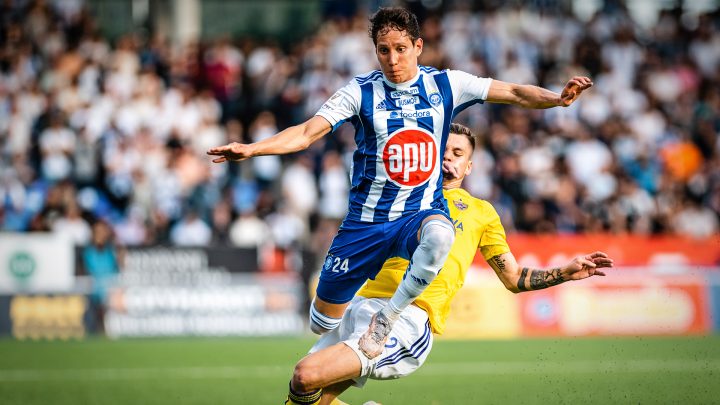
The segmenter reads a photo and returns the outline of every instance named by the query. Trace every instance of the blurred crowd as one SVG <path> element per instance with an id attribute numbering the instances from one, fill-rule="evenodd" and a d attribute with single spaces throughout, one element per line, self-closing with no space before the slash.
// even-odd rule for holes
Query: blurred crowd
<path id="1" fill-rule="evenodd" d="M 351 16 L 328 16 L 313 35 L 286 46 L 274 42 L 232 37 L 176 45 L 162 35 L 131 33 L 112 41 L 103 36 L 93 15 L 79 2 L 34 1 L 20 6 L 5 0 L 0 11 L 0 231 L 52 231 L 69 235 L 79 245 L 89 244 L 97 221 L 109 226 L 120 246 L 167 244 L 191 246 L 217 244 L 245 247 L 311 248 L 323 252 L 347 210 L 349 156 L 354 149 L 353 130 L 348 124 L 296 156 L 264 156 L 237 164 L 212 164 L 205 150 L 232 141 L 253 143 L 312 116 L 332 93 L 355 76 L 377 68 L 373 45 L 367 34 L 367 12 Z M 590 75 L 596 85 L 570 108 L 533 111 L 489 104 L 473 107 L 456 119 L 479 134 L 474 170 L 465 184 L 472 194 L 494 203 L 508 232 L 679 234 L 704 237 L 720 233 L 720 19 L 716 12 L 689 19 L 679 10 L 665 10 L 650 29 L 641 29 L 622 6 L 600 11 L 587 23 L 564 11 L 509 7 L 473 9 L 461 5 L 442 7 L 433 13 L 419 10 L 425 47 L 420 63 L 441 68 L 454 68 L 499 80 L 540 85 L 559 91 L 572 75 Z"/>

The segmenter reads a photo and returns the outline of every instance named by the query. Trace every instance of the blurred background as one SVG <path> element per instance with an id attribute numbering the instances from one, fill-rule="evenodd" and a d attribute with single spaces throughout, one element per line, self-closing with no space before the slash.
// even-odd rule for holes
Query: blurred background
<path id="1" fill-rule="evenodd" d="M 474 195 L 492 202 L 500 214 L 514 253 L 523 266 L 561 265 L 577 254 L 601 249 L 615 258 L 617 267 L 608 277 L 519 296 L 507 293 L 480 257 L 456 301 L 448 337 L 498 337 L 578 335 L 704 335 L 720 328 L 720 21 L 717 1 L 576 0 L 496 1 L 337 1 L 3 0 L 0 13 L 0 334 L 21 339 L 70 339 L 100 333 L 112 338 L 151 336 L 254 336 L 306 334 L 306 311 L 317 270 L 347 208 L 348 170 L 355 144 L 349 124 L 296 155 L 262 157 L 236 164 L 213 165 L 204 151 L 221 143 L 258 141 L 312 116 L 332 93 L 357 75 L 378 68 L 366 18 L 381 5 L 405 5 L 419 16 L 425 46 L 420 63 L 559 90 L 572 75 L 590 76 L 596 85 L 570 108 L 532 111 L 494 104 L 471 108 L 456 119 L 480 136 L 472 173 L 463 185 Z"/>

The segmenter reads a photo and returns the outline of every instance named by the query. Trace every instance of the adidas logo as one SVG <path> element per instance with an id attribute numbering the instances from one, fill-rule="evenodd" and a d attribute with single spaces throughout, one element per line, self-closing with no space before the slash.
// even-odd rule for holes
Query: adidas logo
<path id="1" fill-rule="evenodd" d="M 375 108 L 377 110 L 384 110 L 386 109 L 386 105 L 384 100 L 380 101 Z"/>
<path id="2" fill-rule="evenodd" d="M 410 276 L 415 283 L 424 286 L 428 286 L 429 284 L 425 279 L 417 277 L 411 274 Z"/>

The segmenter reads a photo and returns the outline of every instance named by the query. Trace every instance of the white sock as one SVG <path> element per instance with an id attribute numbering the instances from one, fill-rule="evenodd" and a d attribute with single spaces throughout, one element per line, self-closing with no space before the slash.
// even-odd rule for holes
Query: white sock
<path id="1" fill-rule="evenodd" d="M 321 335 L 336 328 L 341 322 L 342 318 L 333 318 L 325 315 L 316 309 L 315 305 L 315 301 L 313 300 L 310 306 L 309 316 L 309 320 L 310 328 L 315 334 Z"/>
<path id="2" fill-rule="evenodd" d="M 430 220 L 424 224 L 421 234 L 420 242 L 412 257 L 402 281 L 393 296 L 381 311 L 392 322 L 398 319 L 403 310 L 415 300 L 435 278 L 444 264 L 454 240 L 455 233 L 453 225 L 441 220 Z"/>

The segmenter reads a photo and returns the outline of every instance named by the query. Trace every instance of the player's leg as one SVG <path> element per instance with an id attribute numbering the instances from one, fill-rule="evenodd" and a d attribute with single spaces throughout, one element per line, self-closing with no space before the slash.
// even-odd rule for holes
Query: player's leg
<path id="1" fill-rule="evenodd" d="M 339 343 L 308 355 L 301 360 L 295 367 L 291 383 L 291 386 L 294 390 L 302 392 L 308 392 L 316 390 L 320 388 L 329 386 L 338 382 L 352 379 L 360 376 L 361 370 L 361 363 L 355 351 L 343 343 Z"/>
<path id="2" fill-rule="evenodd" d="M 345 403 L 336 398 L 354 384 L 352 380 L 347 380 L 336 383 L 324 388 L 323 389 L 320 405 L 341 405 Z"/>
<path id="3" fill-rule="evenodd" d="M 374 358 L 381 354 L 394 323 L 399 317 L 403 310 L 409 306 L 425 289 L 435 278 L 444 264 L 454 240 L 455 232 L 454 227 L 447 217 L 439 214 L 424 217 L 417 233 L 417 246 L 412 253 L 409 265 L 404 277 L 393 296 L 384 308 L 372 317 L 368 331 L 360 338 L 359 345 L 361 350 L 369 358 Z"/>
<path id="4" fill-rule="evenodd" d="M 287 404 L 330 404 L 342 391 L 331 389 L 327 398 L 323 387 L 332 387 L 336 384 L 344 381 L 348 383 L 345 389 L 352 384 L 352 378 L 360 376 L 361 364 L 356 353 L 343 342 L 332 346 L 309 355 L 302 359 L 295 367 L 291 381 Z"/>
<path id="5" fill-rule="evenodd" d="M 392 316 L 396 318 L 401 312 L 417 298 L 434 279 L 440 271 L 446 260 L 455 238 L 455 228 L 446 216 L 436 214 L 426 217 L 423 221 L 417 233 L 418 244 L 411 257 L 409 266 L 396 292 L 386 306 L 392 310 Z"/>
<path id="6" fill-rule="evenodd" d="M 296 365 L 290 385 L 291 391 L 288 396 L 288 404 L 297 403 L 305 404 L 330 403 L 351 384 L 361 388 L 369 378 L 378 379 L 393 379 L 405 376 L 415 371 L 425 361 L 432 347 L 432 335 L 427 313 L 418 307 L 412 306 L 404 311 L 391 334 L 392 343 L 385 346 L 383 354 L 375 359 L 369 359 L 363 355 L 358 346 L 358 338 L 362 335 L 372 316 L 384 306 L 388 299 L 368 299 L 357 297 L 352 302 L 346 312 L 339 327 L 321 337 L 312 349 L 310 354 L 304 358 Z"/>
<path id="7" fill-rule="evenodd" d="M 365 332 L 365 328 L 371 317 L 385 305 L 387 299 L 366 299 L 361 306 L 353 307 L 355 322 L 353 326 L 353 333 L 343 342 L 354 350 L 362 365 L 361 376 L 353 378 L 349 383 L 361 388 L 368 379 L 388 380 L 405 377 L 418 369 L 426 360 L 432 348 L 433 336 L 427 313 L 421 308 L 411 305 L 404 311 L 394 325 L 388 343 L 384 345 L 381 355 L 373 359 L 368 359 L 360 349 L 358 343 L 358 338 Z M 339 395 L 347 386 L 337 385 L 323 389 L 323 400 L 326 396 Z"/>
<path id="8" fill-rule="evenodd" d="M 317 296 L 311 304 L 309 316 L 310 328 L 313 332 L 319 335 L 323 334 L 336 328 L 341 322 L 343 314 L 349 303 L 337 304 L 327 302 Z"/>
<path id="9" fill-rule="evenodd" d="M 290 385 L 286 404 L 315 404 L 320 403 L 324 387 L 330 386 L 338 382 L 351 379 L 360 376 L 362 364 L 356 352 L 344 343 L 340 343 L 349 336 L 355 323 L 354 314 L 351 307 L 342 319 L 345 324 L 323 335 L 313 347 L 310 354 L 303 358 L 295 367 Z M 365 312 L 365 320 L 370 316 Z"/>
<path id="10" fill-rule="evenodd" d="M 390 249 L 389 244 L 385 241 L 383 224 L 353 223 L 346 220 L 334 239 L 322 268 L 316 292 L 316 297 L 310 308 L 310 324 L 312 331 L 318 334 L 323 334 L 337 327 L 349 302 L 369 276 L 376 274 L 384 262 Z"/>

